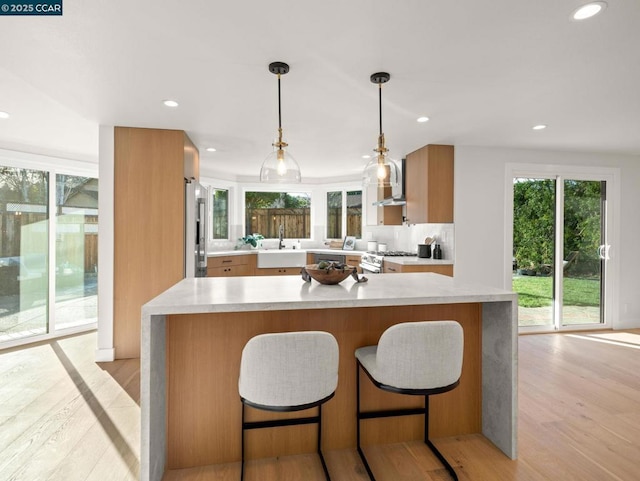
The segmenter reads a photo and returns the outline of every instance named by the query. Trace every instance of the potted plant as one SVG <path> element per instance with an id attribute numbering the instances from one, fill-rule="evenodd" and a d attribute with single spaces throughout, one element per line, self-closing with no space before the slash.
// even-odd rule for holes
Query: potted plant
<path id="1" fill-rule="evenodd" d="M 240 238 L 238 240 L 238 244 L 237 249 L 246 249 L 257 248 L 261 246 L 261 242 L 265 237 L 258 233 L 254 233 Z"/>

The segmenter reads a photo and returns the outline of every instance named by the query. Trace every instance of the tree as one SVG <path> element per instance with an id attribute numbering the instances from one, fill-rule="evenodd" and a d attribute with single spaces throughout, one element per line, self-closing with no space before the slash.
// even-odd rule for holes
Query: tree
<path id="1" fill-rule="evenodd" d="M 542 265 L 552 265 L 554 249 L 554 214 L 555 192 L 555 181 L 546 179 L 516 179 L 514 185 L 514 221 L 513 228 L 514 254 L 518 266 L 527 269 L 535 269 Z"/>
<path id="2" fill-rule="evenodd" d="M 42 205 L 47 204 L 48 180 L 48 174 L 43 171 L 24 169 L 9 167 L 0 167 L 0 186 L 1 198 L 5 201 L 9 201 L 30 203 Z"/>
<path id="3" fill-rule="evenodd" d="M 555 204 L 556 181 L 549 179 L 514 179 L 514 215 L 513 234 L 514 256 L 519 267 L 543 272 L 554 264 Z M 564 259 L 572 252 L 580 252 L 579 262 L 574 269 L 575 273 L 586 275 L 596 274 L 599 268 L 598 247 L 601 243 L 600 234 L 602 184 L 598 181 L 564 180 Z"/>

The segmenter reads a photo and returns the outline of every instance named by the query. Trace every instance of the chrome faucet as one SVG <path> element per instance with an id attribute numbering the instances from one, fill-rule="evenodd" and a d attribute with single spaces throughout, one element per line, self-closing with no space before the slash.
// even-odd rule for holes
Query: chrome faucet
<path id="1" fill-rule="evenodd" d="M 279 229 L 279 249 L 283 249 L 285 247 L 283 242 L 284 234 L 284 225 L 282 224 L 280 224 Z"/>

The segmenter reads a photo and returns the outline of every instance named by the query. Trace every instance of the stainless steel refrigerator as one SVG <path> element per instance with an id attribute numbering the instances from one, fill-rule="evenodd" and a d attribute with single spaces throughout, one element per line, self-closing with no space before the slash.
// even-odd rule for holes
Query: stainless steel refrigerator
<path id="1" fill-rule="evenodd" d="M 185 277 L 206 277 L 207 273 L 207 216 L 208 190 L 200 184 L 194 181 L 185 181 Z"/>

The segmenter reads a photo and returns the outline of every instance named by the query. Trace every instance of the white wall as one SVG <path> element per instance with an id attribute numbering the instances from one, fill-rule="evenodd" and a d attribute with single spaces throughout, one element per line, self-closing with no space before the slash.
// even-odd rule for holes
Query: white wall
<path id="1" fill-rule="evenodd" d="M 507 164 L 542 164 L 616 168 L 620 169 L 619 219 L 615 219 L 620 236 L 619 246 L 612 246 L 612 255 L 618 256 L 619 268 L 614 284 L 617 288 L 619 314 L 613 321 L 613 327 L 619 329 L 640 326 L 640 303 L 638 274 L 640 270 L 640 250 L 637 245 L 640 238 L 640 216 L 637 211 L 640 204 L 640 156 L 626 156 L 469 147 L 456 147 L 454 180 L 455 184 L 454 214 L 456 239 L 455 276 L 462 281 L 506 288 L 504 270 L 510 270 L 510 265 L 505 265 L 505 259 L 511 259 L 505 253 L 505 231 L 506 227 L 505 212 L 506 189 L 511 187 L 506 178 Z"/>

